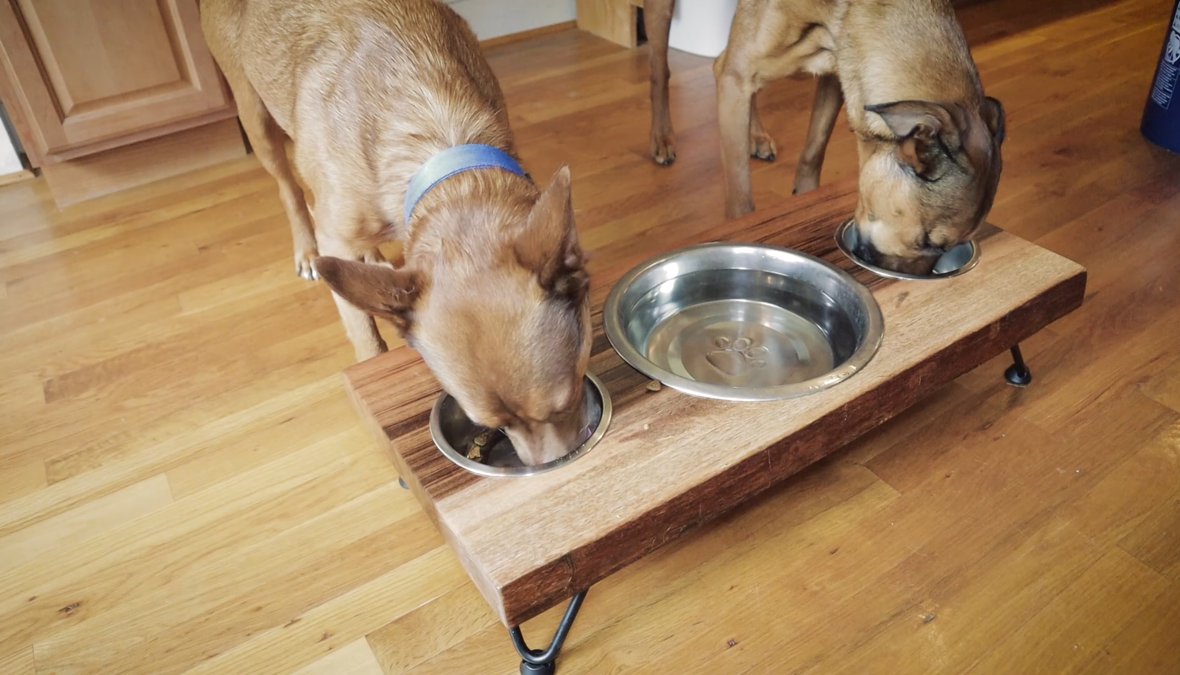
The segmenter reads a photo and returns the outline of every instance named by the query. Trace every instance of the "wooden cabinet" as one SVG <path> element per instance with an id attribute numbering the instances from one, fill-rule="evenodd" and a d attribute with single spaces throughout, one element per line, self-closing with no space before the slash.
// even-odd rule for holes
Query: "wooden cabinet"
<path id="1" fill-rule="evenodd" d="M 643 0 L 576 0 L 576 19 L 578 28 L 625 47 L 633 48 L 638 45 L 638 28 L 639 12 L 644 6 Z"/>
<path id="2" fill-rule="evenodd" d="M 93 160 L 97 153 L 223 121 L 236 115 L 232 99 L 202 38 L 197 0 L 0 0 L 0 94 L 33 165 L 45 167 L 84 157 Z"/>

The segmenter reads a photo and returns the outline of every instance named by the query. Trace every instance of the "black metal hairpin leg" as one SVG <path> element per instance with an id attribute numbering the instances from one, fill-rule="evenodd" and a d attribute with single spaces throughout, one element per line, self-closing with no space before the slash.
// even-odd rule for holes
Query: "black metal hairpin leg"
<path id="1" fill-rule="evenodd" d="M 515 648 L 522 658 L 519 671 L 521 675 L 554 675 L 556 666 L 555 662 L 586 595 L 586 590 L 573 596 L 550 644 L 544 651 L 529 649 L 524 640 L 522 632 L 519 625 L 510 629 L 510 634 Z"/>
<path id="2" fill-rule="evenodd" d="M 1022 387 L 1026 386 L 1032 381 L 1032 375 L 1025 363 L 1022 356 L 1019 345 L 1011 347 L 1011 353 L 1013 360 L 1013 365 L 1006 369 L 1004 376 L 1007 381 L 1012 385 Z"/>

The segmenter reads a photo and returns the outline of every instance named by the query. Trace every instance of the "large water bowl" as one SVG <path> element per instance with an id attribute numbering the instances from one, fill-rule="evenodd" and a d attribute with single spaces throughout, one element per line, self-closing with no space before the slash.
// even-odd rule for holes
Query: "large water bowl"
<path id="1" fill-rule="evenodd" d="M 737 401 L 765 401 L 805 396 L 836 386 L 864 368 L 878 351 L 884 328 L 880 309 L 869 290 L 847 273 L 822 260 L 797 251 L 759 244 L 709 243 L 674 250 L 644 262 L 625 275 L 611 291 L 604 307 L 604 328 L 613 347 L 632 367 L 668 386 L 691 395 Z"/>

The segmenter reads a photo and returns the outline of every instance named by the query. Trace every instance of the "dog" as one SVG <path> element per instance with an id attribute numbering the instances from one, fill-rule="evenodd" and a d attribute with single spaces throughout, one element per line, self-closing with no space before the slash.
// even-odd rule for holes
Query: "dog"
<path id="1" fill-rule="evenodd" d="M 818 187 L 826 147 L 841 107 L 847 102 L 847 119 L 857 139 L 859 159 L 859 198 L 855 213 L 860 245 L 856 252 L 862 259 L 887 269 L 914 274 L 928 274 L 943 253 L 971 237 L 991 209 L 1002 168 L 1001 147 L 1005 134 L 1005 112 L 999 100 L 986 96 L 950 0 L 738 0 L 727 47 L 714 63 L 727 219 L 753 211 L 748 156 L 774 160 L 776 148 L 761 126 L 755 99 L 758 91 L 770 81 L 806 73 L 818 77 L 806 142 L 797 167 L 793 192 L 802 193 Z M 647 0 L 644 16 L 650 50 L 653 159 L 665 165 L 676 157 L 668 105 L 667 41 L 675 0 Z"/>
<path id="2" fill-rule="evenodd" d="M 322 278 L 330 288 L 358 361 L 386 350 L 372 317 L 389 320 L 473 421 L 490 428 L 503 428 L 525 465 L 541 464 L 562 456 L 586 434 L 583 385 L 591 344 L 588 275 L 572 217 L 569 168 L 562 167 L 542 190 L 520 169 L 502 91 L 467 23 L 441 1 L 422 0 L 200 0 L 201 24 L 208 43 L 235 97 L 242 125 L 263 167 L 276 179 L 294 240 L 296 273 L 308 279 Z M 285 136 L 293 141 L 295 167 L 315 196 L 313 219 L 285 152 Z M 382 260 L 378 244 L 400 240 L 405 264 L 396 268 Z"/>

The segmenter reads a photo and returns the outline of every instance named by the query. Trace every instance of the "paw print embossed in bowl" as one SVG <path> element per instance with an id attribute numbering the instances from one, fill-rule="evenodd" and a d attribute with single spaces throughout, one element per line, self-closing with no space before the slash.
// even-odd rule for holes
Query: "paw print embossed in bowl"
<path id="1" fill-rule="evenodd" d="M 783 399 L 817 392 L 839 384 L 866 366 L 878 348 L 884 328 L 880 310 L 870 292 L 846 272 L 824 261 L 796 251 L 758 244 L 714 243 L 688 247 L 655 257 L 632 270 L 612 289 L 604 308 L 604 327 L 611 344 L 628 363 L 646 375 L 680 391 L 704 397 L 747 401 Z"/>
<path id="2" fill-rule="evenodd" d="M 706 361 L 715 368 L 726 375 L 736 378 L 747 377 L 751 370 L 760 370 L 767 366 L 766 358 L 769 354 L 769 350 L 765 347 L 757 345 L 748 337 L 739 337 L 733 340 L 723 335 L 714 340 L 714 349 L 706 353 Z"/>

